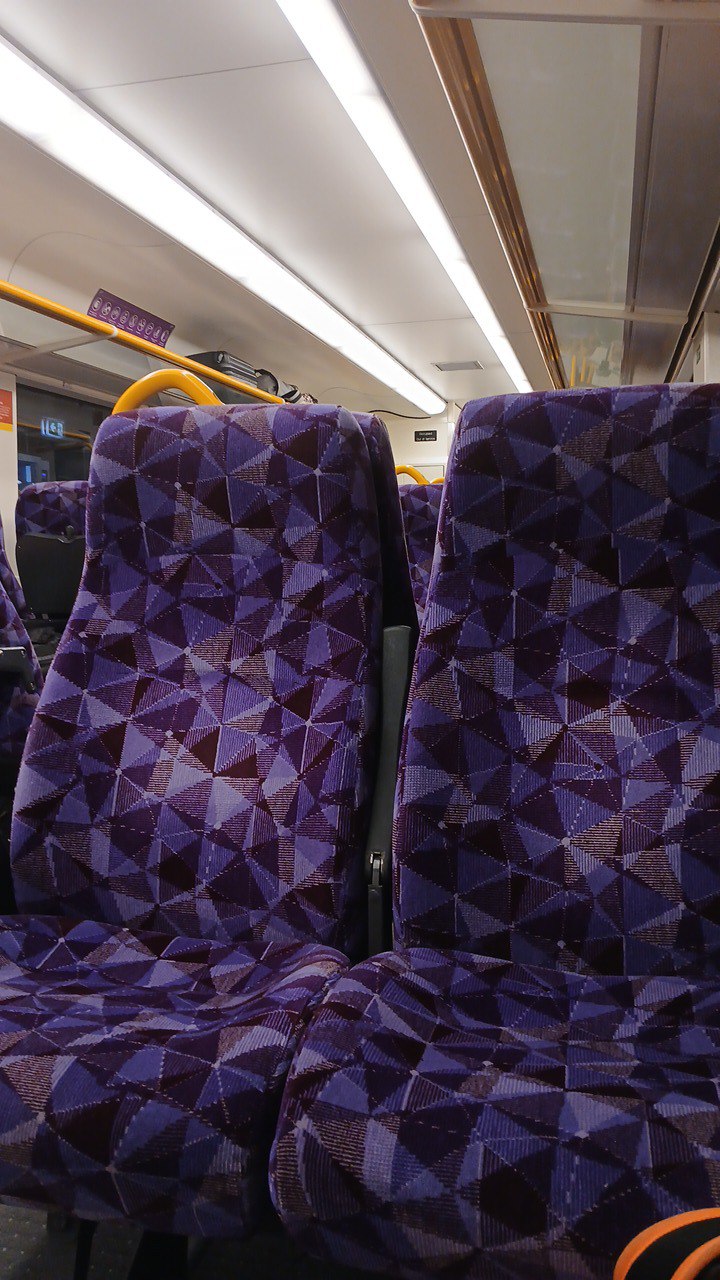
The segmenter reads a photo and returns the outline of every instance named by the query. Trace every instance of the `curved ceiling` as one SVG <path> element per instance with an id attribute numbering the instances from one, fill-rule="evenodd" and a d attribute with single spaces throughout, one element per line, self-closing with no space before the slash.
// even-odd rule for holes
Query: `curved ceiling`
<path id="1" fill-rule="evenodd" d="M 240 226 L 449 402 L 511 389 L 509 379 L 396 193 L 274 3 L 264 0 L 215 0 L 211 8 L 185 0 L 126 0 L 120 7 L 74 0 L 72 25 L 54 0 L 0 0 L 0 32 Z M 221 347 L 268 368 L 319 397 L 412 413 L 406 401 L 231 280 L 5 130 L 1 130 L 0 159 L 13 180 L 0 213 L 0 263 L 11 280 L 85 310 L 99 285 L 175 322 L 174 344 L 181 351 Z M 342 10 L 441 200 L 468 257 L 534 385 L 547 385 L 547 376 L 512 276 L 415 19 L 404 0 L 391 0 L 378 24 L 376 0 L 343 0 Z M 442 373 L 436 365 L 450 360 L 480 364 L 482 369 Z M 13 324 L 4 307 L 3 324 Z"/>

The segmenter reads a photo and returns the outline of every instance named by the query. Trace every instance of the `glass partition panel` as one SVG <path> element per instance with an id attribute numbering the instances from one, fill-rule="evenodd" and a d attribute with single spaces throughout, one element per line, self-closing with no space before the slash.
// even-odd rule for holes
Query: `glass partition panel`
<path id="1" fill-rule="evenodd" d="M 627 280 L 639 78 L 641 30 L 639 26 L 574 22 L 511 21 L 482 19 L 473 24 L 548 300 L 624 304 Z"/>
<path id="2" fill-rule="evenodd" d="M 553 313 L 552 318 L 559 344 L 569 386 L 616 386 L 621 384 L 624 321 L 581 316 L 571 316 Z"/>

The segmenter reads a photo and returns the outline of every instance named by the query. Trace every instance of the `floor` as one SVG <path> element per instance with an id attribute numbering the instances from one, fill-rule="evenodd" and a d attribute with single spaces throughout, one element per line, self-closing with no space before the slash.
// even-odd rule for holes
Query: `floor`
<path id="1" fill-rule="evenodd" d="M 366 1274 L 343 1268 L 331 1268 L 299 1257 L 279 1231 L 269 1231 L 246 1243 L 218 1242 L 210 1245 L 192 1269 L 192 1280 L 367 1280 Z M 0 1280 L 72 1280 L 74 1259 L 74 1230 L 47 1232 L 45 1215 L 33 1211 L 0 1206 Z M 93 1247 L 91 1280 L 125 1280 L 138 1237 L 137 1232 L 125 1227 L 103 1224 L 98 1229 Z"/>

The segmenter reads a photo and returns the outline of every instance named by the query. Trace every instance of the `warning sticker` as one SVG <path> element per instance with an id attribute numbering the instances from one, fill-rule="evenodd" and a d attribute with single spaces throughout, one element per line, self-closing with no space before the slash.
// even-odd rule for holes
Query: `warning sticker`
<path id="1" fill-rule="evenodd" d="M 0 430 L 13 432 L 13 399 L 11 391 L 0 389 Z"/>

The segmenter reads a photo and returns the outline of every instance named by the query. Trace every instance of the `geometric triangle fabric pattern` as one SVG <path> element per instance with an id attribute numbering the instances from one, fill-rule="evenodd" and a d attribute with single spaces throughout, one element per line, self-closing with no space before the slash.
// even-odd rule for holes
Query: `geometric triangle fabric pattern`
<path id="1" fill-rule="evenodd" d="M 0 586 L 8 597 L 15 611 L 21 619 L 26 619 L 29 612 L 22 588 L 9 563 L 5 546 L 4 532 L 0 521 Z"/>
<path id="2" fill-rule="evenodd" d="M 382 584 L 375 498 L 364 435 L 350 413 L 318 407 L 222 408 L 150 409 L 107 419 L 97 435 L 92 458 L 85 567 L 78 598 L 48 677 L 21 768 L 12 836 L 16 897 L 32 912 L 0 923 L 0 1200 L 58 1208 L 91 1220 L 126 1218 L 150 1230 L 240 1237 L 253 1229 L 267 1204 L 267 1165 L 285 1074 L 312 1008 L 348 961 L 323 941 L 355 949 L 364 930 L 363 854 L 377 715 Z"/>
<path id="3" fill-rule="evenodd" d="M 0 762 L 10 764 L 14 770 L 19 764 L 27 736 L 38 705 L 39 694 L 43 686 L 43 679 L 37 659 L 24 624 L 17 612 L 13 602 L 0 583 L 0 648 L 18 646 L 24 649 L 32 668 L 35 690 L 29 693 L 20 681 L 9 675 L 0 677 Z"/>
<path id="4" fill-rule="evenodd" d="M 375 957 L 341 976 L 314 1015 L 290 1070 L 271 1162 L 271 1193 L 283 1221 L 302 1248 L 321 1258 L 392 1277 L 450 1276 L 473 1280 L 610 1280 L 617 1256 L 637 1232 L 674 1213 L 716 1205 L 720 1196 L 718 1110 L 720 1063 L 720 986 L 716 978 L 631 978 L 572 974 L 459 953 L 418 948 Z"/>
<path id="5" fill-rule="evenodd" d="M 718 814 L 720 799 L 720 386 L 674 386 L 507 396 L 467 405 L 460 418 L 448 467 L 436 550 L 409 697 L 395 806 L 395 952 L 374 957 L 340 976 L 310 1021 L 286 1084 L 271 1164 L 272 1196 L 285 1226 L 313 1255 L 406 1279 L 444 1274 L 468 1280 L 609 1280 L 616 1257 L 636 1232 L 671 1214 L 719 1203 L 720 988 Z"/>
<path id="6" fill-rule="evenodd" d="M 375 415 L 355 413 L 355 417 L 362 429 L 368 448 L 377 502 L 383 576 L 383 627 L 409 626 L 415 636 L 417 632 L 417 622 L 408 552 L 405 536 L 400 495 L 391 444 L 386 425 Z"/>
<path id="7" fill-rule="evenodd" d="M 124 1218 L 150 1229 L 208 1236 L 240 1236 L 252 1229 L 267 1206 L 267 1163 L 284 1077 L 307 1014 L 344 962 L 337 952 L 315 945 L 236 945 L 150 933 L 138 934 L 96 922 L 13 917 L 0 922 L 0 1035 L 0 1200 L 39 1207 L 57 1207 L 94 1221 Z"/>
<path id="8" fill-rule="evenodd" d="M 437 533 L 440 508 L 444 486 L 435 484 L 408 484 L 400 487 L 400 496 L 413 590 L 419 620 L 421 621 L 426 603 Z"/>
<path id="9" fill-rule="evenodd" d="M 17 790 L 11 849 L 17 904 L 26 913 L 57 913 L 140 929 L 233 942 L 315 940 L 353 952 L 363 936 L 363 849 L 375 745 L 382 586 L 376 512 L 365 439 L 351 414 L 323 407 L 143 409 L 108 419 L 97 434 L 91 467 L 85 569 L 76 604 L 51 668 L 31 732 Z"/>
<path id="10" fill-rule="evenodd" d="M 453 480 L 446 493 L 399 780 L 395 870 L 396 928 L 407 945 L 447 945 L 509 959 L 598 973 L 717 973 L 720 958 L 720 391 L 710 386 L 673 386 L 511 395 L 466 406 L 452 456 Z"/>
<path id="11" fill-rule="evenodd" d="M 19 538 L 26 534 L 49 534 L 61 536 L 84 536 L 88 489 L 88 481 L 84 480 L 39 482 L 27 485 L 19 492 L 15 512 L 16 534 Z"/>

